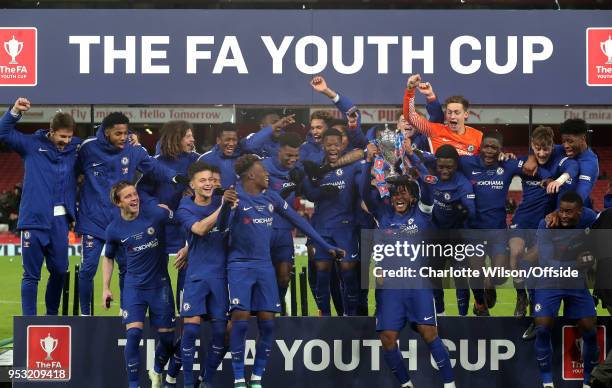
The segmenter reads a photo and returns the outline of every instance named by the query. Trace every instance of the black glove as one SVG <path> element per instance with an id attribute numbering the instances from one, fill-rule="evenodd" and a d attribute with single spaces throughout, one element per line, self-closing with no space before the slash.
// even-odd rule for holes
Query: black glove
<path id="1" fill-rule="evenodd" d="M 279 195 L 284 199 L 286 199 L 290 194 L 296 190 L 297 186 L 296 184 L 290 184 L 280 190 Z"/>
<path id="2" fill-rule="evenodd" d="M 586 251 L 580 253 L 577 258 L 577 269 L 582 270 L 586 270 L 592 267 L 595 262 L 595 258 L 591 252 L 590 251 Z"/>
<path id="3" fill-rule="evenodd" d="M 305 174 L 302 170 L 298 168 L 293 168 L 289 173 L 289 180 L 294 183 L 295 183 L 295 195 L 299 197 L 300 196 L 302 195 L 302 184 L 304 177 L 305 179 Z"/>
<path id="4" fill-rule="evenodd" d="M 322 186 L 318 189 L 321 191 L 321 198 L 326 199 L 335 198 L 341 190 L 336 186 L 328 185 L 324 185 L 326 186 Z"/>
<path id="5" fill-rule="evenodd" d="M 333 168 L 329 163 L 325 163 L 319 167 L 319 176 L 322 177 L 324 176 L 331 171 L 332 171 L 336 168 Z"/>
<path id="6" fill-rule="evenodd" d="M 225 189 L 218 187 L 214 189 L 212 195 L 221 196 L 223 196 Z"/>
<path id="7" fill-rule="evenodd" d="M 320 166 L 316 163 L 315 162 L 306 160 L 302 163 L 306 174 L 310 179 L 311 181 L 315 182 L 320 178 L 319 173 Z"/>
<path id="8" fill-rule="evenodd" d="M 461 219 L 465 220 L 468 217 L 469 213 L 468 209 L 461 204 L 462 203 L 457 203 L 455 206 L 455 211 L 456 209 L 459 214 Z"/>
<path id="9" fill-rule="evenodd" d="M 173 177 L 173 181 L 176 185 L 177 184 L 189 185 L 190 181 L 190 179 L 185 175 L 177 174 L 177 175 Z"/>

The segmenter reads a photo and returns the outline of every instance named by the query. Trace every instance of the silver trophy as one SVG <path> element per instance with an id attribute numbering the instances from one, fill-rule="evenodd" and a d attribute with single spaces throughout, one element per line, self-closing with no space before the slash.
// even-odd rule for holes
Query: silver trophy
<path id="1" fill-rule="evenodd" d="M 40 345 L 43 350 L 47 355 L 45 359 L 46 360 L 53 360 L 52 356 L 51 358 L 51 353 L 57 348 L 59 340 L 50 336 L 50 333 L 48 333 L 48 336 L 43 339 L 40 340 Z"/>
<path id="2" fill-rule="evenodd" d="M 11 62 L 10 60 L 9 64 L 18 64 L 18 63 L 15 58 L 20 54 L 23 48 L 24 44 L 24 43 L 19 41 L 15 39 L 14 35 L 11 40 L 4 42 L 4 48 L 7 54 L 11 57 Z"/>
<path id="3" fill-rule="evenodd" d="M 401 171 L 398 170 L 398 163 L 402 156 L 401 145 L 398 148 L 398 142 L 400 135 L 400 131 L 392 130 L 385 126 L 385 129 L 377 135 L 375 143 L 379 150 L 381 157 L 388 166 L 388 170 L 385 168 L 385 180 L 389 183 L 393 183 L 397 181 L 401 175 Z"/>
<path id="4" fill-rule="evenodd" d="M 604 55 L 608 57 L 606 64 L 612 64 L 612 38 L 609 34 L 608 40 L 601 42 L 600 43 L 600 48 Z"/>

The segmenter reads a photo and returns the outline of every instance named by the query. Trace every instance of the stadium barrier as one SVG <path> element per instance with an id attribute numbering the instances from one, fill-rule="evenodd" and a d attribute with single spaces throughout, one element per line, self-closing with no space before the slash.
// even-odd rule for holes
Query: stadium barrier
<path id="1" fill-rule="evenodd" d="M 382 360 L 382 348 L 375 332 L 375 319 L 365 317 L 343 318 L 305 318 L 283 317 L 276 320 L 276 339 L 264 379 L 265 386 L 270 387 L 389 387 L 396 386 L 392 375 Z M 119 317 L 14 317 L 14 364 L 17 369 L 30 368 L 32 377 L 44 378 L 44 387 L 83 387 L 94 388 L 120 385 L 127 381 L 124 362 L 125 329 Z M 505 318 L 442 317 L 438 320 L 441 336 L 450 353 L 458 387 L 540 387 L 533 342 L 522 341 L 521 335 L 529 323 L 528 319 Z M 553 333 L 555 387 L 581 387 L 582 364 L 580 360 L 581 341 L 576 329 L 567 321 L 559 319 Z M 435 368 L 427 347 L 414 331 L 407 329 L 402 332 L 400 346 L 415 385 L 422 387 L 442 387 L 441 379 Z M 141 356 L 141 381 L 145 388 L 149 386 L 144 366 L 152 369 L 156 334 L 146 325 Z M 215 387 L 232 386 L 231 358 L 228 352 L 216 377 Z M 246 352 L 247 372 L 253 364 L 257 332 L 255 319 L 250 322 Z M 608 343 L 606 327 L 610 322 L 610 317 L 599 317 L 598 339 L 601 349 L 606 349 Z M 203 324 L 201 340 L 207 345 L 210 335 L 208 324 Z M 34 381 L 15 382 L 15 387 L 30 386 Z M 196 356 L 195 370 L 200 370 L 200 351 Z M 600 361 L 606 353 L 601 352 Z"/>

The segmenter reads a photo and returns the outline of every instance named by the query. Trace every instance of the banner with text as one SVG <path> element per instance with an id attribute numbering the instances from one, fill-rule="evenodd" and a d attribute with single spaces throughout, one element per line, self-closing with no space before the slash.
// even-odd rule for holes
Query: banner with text
<path id="1" fill-rule="evenodd" d="M 376 11 L 340 10 L 4 10 L 0 17 L 0 99 L 6 103 L 23 94 L 40 104 L 322 104 L 326 98 L 313 92 L 307 82 L 316 74 L 324 75 L 332 88 L 348 95 L 358 104 L 401 104 L 407 75 L 421 72 L 424 81 L 431 81 L 439 95 L 465 94 L 474 104 L 600 104 L 612 98 L 612 11 L 462 11 L 384 10 Z"/>
<path id="2" fill-rule="evenodd" d="M 374 318 L 314 318 L 280 318 L 276 320 L 275 342 L 263 381 L 266 386 L 313 387 L 388 387 L 396 385 L 392 373 L 383 362 L 381 344 L 376 335 Z M 125 330 L 120 317 L 14 317 L 14 372 L 33 377 L 13 386 L 30 386 L 36 381 L 44 380 L 45 387 L 81 387 L 86 385 L 90 388 L 114 386 L 127 381 L 124 363 Z M 469 387 L 536 386 L 540 380 L 533 342 L 526 342 L 520 337 L 529 324 L 528 319 L 504 318 L 461 318 L 441 317 L 438 322 L 441 336 L 449 351 L 458 386 Z M 582 371 L 580 333 L 568 322 L 558 322 L 553 333 L 555 387 L 579 387 Z M 442 386 L 442 381 L 427 347 L 415 332 L 405 329 L 400 338 L 400 348 L 415 385 L 426 387 Z M 153 332 L 146 327 L 141 354 L 141 382 L 145 388 L 149 385 L 145 370 L 153 367 L 155 341 Z M 257 332 L 256 321 L 252 320 L 249 327 L 245 361 L 248 373 L 253 364 Z M 216 377 L 215 386 L 230 386 L 232 381 L 231 356 L 228 352 Z M 608 317 L 599 319 L 598 340 L 600 348 L 604 350 L 608 342 L 605 327 L 610 322 Z M 208 344 L 210 329 L 203 323 L 201 343 Z M 194 370 L 199 372 L 202 351 L 196 355 Z M 600 361 L 607 353 L 602 350 Z"/>

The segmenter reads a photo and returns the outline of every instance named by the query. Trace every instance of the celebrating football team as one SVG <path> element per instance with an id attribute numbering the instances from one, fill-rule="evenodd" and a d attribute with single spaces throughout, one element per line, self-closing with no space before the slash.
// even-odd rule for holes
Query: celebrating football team
<path id="1" fill-rule="evenodd" d="M 153 157 L 130 131 L 128 117 L 118 111 L 105 116 L 95 136 L 82 141 L 73 135 L 76 124 L 69 114 L 58 112 L 47 129 L 26 136 L 14 127 L 32 105 L 22 97 L 0 118 L 0 141 L 21 155 L 26 168 L 19 218 L 23 263 L 21 290 L 23 315 L 36 315 L 38 285 L 44 260 L 49 273 L 45 297 L 46 315 L 57 315 L 68 261 L 68 233 L 72 223 L 83 238 L 78 290 L 81 316 L 91 315 L 93 281 L 102 255 L 102 306 L 108 309 L 117 298 L 126 332 L 125 361 L 129 387 L 138 387 L 141 364 L 140 345 L 147 313 L 157 335 L 154 366 L 148 373 L 153 387 L 174 387 L 182 367 L 184 387 L 215 387 L 215 371 L 230 351 L 235 387 L 261 388 L 274 341 L 275 317 L 283 312 L 294 264 L 295 228 L 307 236 L 309 283 L 320 316 L 367 316 L 368 293 L 361 281 L 363 268 L 370 268 L 370 254 L 361 239 L 361 229 L 387 231 L 400 240 L 435 231 L 449 242 L 476 239 L 470 230 L 487 243 L 486 249 L 460 263 L 440 257 L 426 257 L 419 263 L 441 269 L 454 265 L 474 269 L 501 267 L 514 270 L 536 266 L 578 268 L 581 275 L 568 284 L 553 279 L 511 278 L 516 294 L 515 317 L 529 316 L 533 323 L 523 337 L 533 338 L 542 387 L 553 387 L 551 328 L 563 302 L 564 315 L 574 320 L 583 337 L 584 387 L 598 387 L 591 374 L 599 359 L 595 305 L 583 272 L 592 270 L 592 252 L 572 246 L 598 219 L 589 197 L 599 174 L 598 159 L 587 143 L 588 124 L 580 119 L 568 119 L 560 126 L 561 144 L 555 144 L 553 128 L 540 126 L 530 133 L 529 155 L 506 153 L 501 132 L 482 132 L 467 125 L 470 104 L 464 96 L 450 96 L 442 107 L 431 85 L 417 74 L 408 77 L 401 114 L 394 129 L 375 127 L 363 132 L 361 112 L 346 96 L 333 91 L 322 76 L 313 77 L 309 87 L 330 99 L 344 119 L 335 121 L 326 110 L 312 113 L 306 140 L 287 129 L 296 123 L 295 115 L 264 114 L 258 131 L 241 139 L 234 124 L 218 126 L 214 148 L 201 155 L 195 152 L 195 135 L 191 123 L 173 120 L 164 125 Z M 408 325 L 426 342 L 446 388 L 455 387 L 453 368 L 436 322 L 445 309 L 443 286 L 433 280 L 415 279 L 412 285 L 397 288 L 375 287 L 376 326 L 385 362 L 401 387 L 414 387 L 397 343 L 401 331 Z M 510 281 L 505 275 L 453 279 L 459 315 L 489 316 L 497 298 L 496 288 Z M 253 367 L 248 376 L 245 370 L 245 346 L 250 317 L 255 315 L 258 334 Z M 522 200 L 508 226 L 506 205 L 511 183 L 517 175 L 522 181 Z M 294 209 L 304 199 L 315 204 L 310 221 Z M 110 291 L 115 261 L 119 269 L 120 296 Z M 210 341 L 198 351 L 196 345 L 202 330 L 210 331 Z M 427 117 L 416 111 L 415 98 L 425 98 Z M 169 264 L 178 270 L 176 290 L 172 291 Z M 193 374 L 196 351 L 201 361 L 201 373 Z"/>

